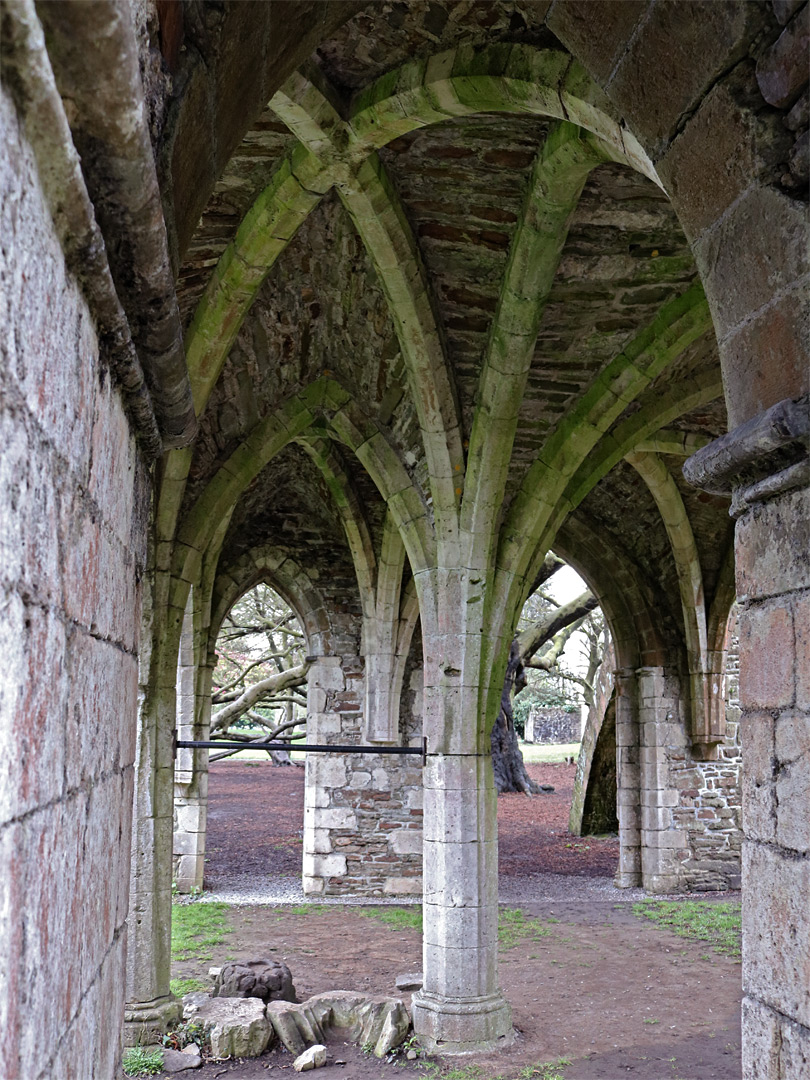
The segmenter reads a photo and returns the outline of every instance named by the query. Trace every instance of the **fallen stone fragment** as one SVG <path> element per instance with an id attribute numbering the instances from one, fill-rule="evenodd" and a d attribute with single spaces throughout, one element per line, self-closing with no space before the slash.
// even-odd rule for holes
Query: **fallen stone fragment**
<path id="1" fill-rule="evenodd" d="M 194 1056 L 200 1056 L 200 1050 L 199 1046 L 195 1043 L 190 1043 L 180 1051 L 181 1053 Z"/>
<path id="2" fill-rule="evenodd" d="M 280 1041 L 294 1054 L 301 1054 L 307 1045 L 323 1042 L 325 1030 L 336 1029 L 337 1033 L 355 1043 L 371 1047 L 375 1056 L 382 1058 L 403 1041 L 410 1027 L 410 1018 L 402 1000 L 383 996 L 370 996 L 348 991 L 334 991 L 311 997 L 301 1004 L 273 1001 L 267 1004 L 267 1017 Z"/>
<path id="3" fill-rule="evenodd" d="M 163 1068 L 166 1073 L 178 1073 L 186 1070 L 198 1068 L 202 1065 L 202 1059 L 198 1054 L 194 1055 L 187 1054 L 183 1051 L 177 1051 L 170 1049 L 163 1050 L 164 1061 Z"/>
<path id="4" fill-rule="evenodd" d="M 310 1047 L 300 1055 L 296 1059 L 293 1063 L 293 1067 L 296 1072 L 302 1072 L 325 1066 L 327 1058 L 327 1051 L 325 1046 L 317 1044 Z"/>
<path id="5" fill-rule="evenodd" d="M 219 1059 L 230 1057 L 256 1057 L 263 1053 L 273 1039 L 273 1029 L 266 1017 L 264 1004 L 259 998 L 212 998 L 205 994 L 195 993 L 184 996 L 184 1018 L 201 1021 L 211 1041 L 212 1056 Z"/>
<path id="6" fill-rule="evenodd" d="M 285 964 L 271 959 L 257 959 L 249 961 L 226 964 L 219 971 L 214 978 L 212 997 L 258 998 L 266 1002 L 273 1000 L 296 1001 L 296 996 L 290 970 Z"/>
<path id="7" fill-rule="evenodd" d="M 396 988 L 401 991 L 405 992 L 418 990 L 422 987 L 424 978 L 422 972 L 411 973 L 398 976 L 396 980 Z"/>

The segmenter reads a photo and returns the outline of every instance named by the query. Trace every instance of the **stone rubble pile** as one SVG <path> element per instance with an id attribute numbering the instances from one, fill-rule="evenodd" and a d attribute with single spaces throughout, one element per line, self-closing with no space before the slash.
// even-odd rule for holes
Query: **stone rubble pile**
<path id="1" fill-rule="evenodd" d="M 201 1022 L 211 1042 L 212 1055 L 217 1059 L 260 1056 L 277 1038 L 297 1058 L 325 1041 L 327 1032 L 335 1030 L 345 1039 L 371 1048 L 376 1057 L 382 1058 L 404 1040 L 410 1027 L 410 1015 L 401 999 L 343 991 L 333 991 L 313 996 L 303 1003 L 277 1000 L 265 1002 L 255 997 L 214 997 L 204 992 L 194 992 L 183 997 L 183 1017 Z"/>

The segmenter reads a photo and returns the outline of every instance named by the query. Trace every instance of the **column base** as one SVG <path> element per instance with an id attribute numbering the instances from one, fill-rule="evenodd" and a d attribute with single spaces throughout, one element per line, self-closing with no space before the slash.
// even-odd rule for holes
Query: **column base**
<path id="1" fill-rule="evenodd" d="M 500 993 L 477 998 L 448 998 L 421 991 L 413 995 L 411 1008 L 414 1030 L 421 1044 L 428 1052 L 443 1055 L 457 1055 L 479 1053 L 509 1047 L 515 1039 L 511 1022 L 512 1008 Z"/>
<path id="2" fill-rule="evenodd" d="M 127 1003 L 125 1007 L 124 1024 L 124 1045 L 129 1046 L 154 1044 L 160 1042 L 162 1036 L 179 1024 L 182 1019 L 183 1009 L 182 1002 L 170 994 L 163 997 L 146 1002 Z"/>
<path id="3" fill-rule="evenodd" d="M 618 871 L 614 878 L 614 885 L 618 888 L 627 888 L 640 887 L 642 883 L 641 871 L 632 870 L 634 871 Z"/>

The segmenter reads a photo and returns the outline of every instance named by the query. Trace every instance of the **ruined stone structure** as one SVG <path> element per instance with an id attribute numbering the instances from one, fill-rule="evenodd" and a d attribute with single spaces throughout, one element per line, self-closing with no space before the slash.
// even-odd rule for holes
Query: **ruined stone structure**
<path id="1" fill-rule="evenodd" d="M 581 717 L 579 708 L 572 711 L 562 708 L 535 707 L 531 709 L 526 721 L 525 741 L 541 743 L 570 743 L 579 741 L 582 733 Z"/>
<path id="2" fill-rule="evenodd" d="M 397 892 L 418 875 L 403 812 L 423 809 L 424 987 L 414 998 L 414 1026 L 423 1043 L 454 1053 L 508 1042 L 512 1017 L 497 984 L 497 843 L 489 739 L 515 622 L 550 547 L 574 566 L 599 598 L 614 640 L 620 883 L 668 889 L 687 865 L 692 815 L 722 783 L 722 751 L 734 743 L 722 692 L 726 619 L 736 591 L 740 606 L 740 727 L 743 765 L 744 1075 L 794 1080 L 810 1058 L 810 560 L 807 184 L 807 4 L 799 0 L 638 0 L 231 2 L 1 0 L 0 318 L 2 739 L 0 801 L 0 1076 L 113 1078 L 125 1012 L 131 1031 L 157 1031 L 179 1014 L 168 985 L 175 782 L 190 836 L 199 835 L 205 782 L 194 753 L 173 762 L 172 732 L 206 730 L 216 628 L 230 605 L 259 579 L 283 592 L 305 626 L 312 658 L 309 725 L 319 740 L 349 736 L 382 746 L 427 735 L 421 794 L 407 769 L 394 781 L 399 851 L 360 822 L 362 803 L 386 802 L 380 763 L 327 758 L 310 769 L 305 873 L 313 889 L 349 889 L 358 849 L 378 859 L 377 886 Z M 199 873 L 199 843 L 183 840 L 182 874 Z"/>

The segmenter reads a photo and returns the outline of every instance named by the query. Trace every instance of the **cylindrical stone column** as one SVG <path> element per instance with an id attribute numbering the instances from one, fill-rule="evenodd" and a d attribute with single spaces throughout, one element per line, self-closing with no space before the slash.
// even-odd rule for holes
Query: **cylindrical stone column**
<path id="1" fill-rule="evenodd" d="M 512 1039 L 511 1009 L 498 988 L 498 891 L 496 794 L 489 755 L 438 754 L 430 757 L 424 772 L 424 985 L 412 1002 L 414 1028 L 424 1046 L 445 1054 L 462 1053 L 503 1046 Z"/>
<path id="2" fill-rule="evenodd" d="M 636 697 L 636 676 L 634 670 L 625 668 L 615 672 L 616 761 L 617 765 L 617 812 L 619 827 L 620 850 L 618 867 L 615 877 L 615 884 L 622 889 L 641 885 L 641 815 L 639 737 Z"/>

